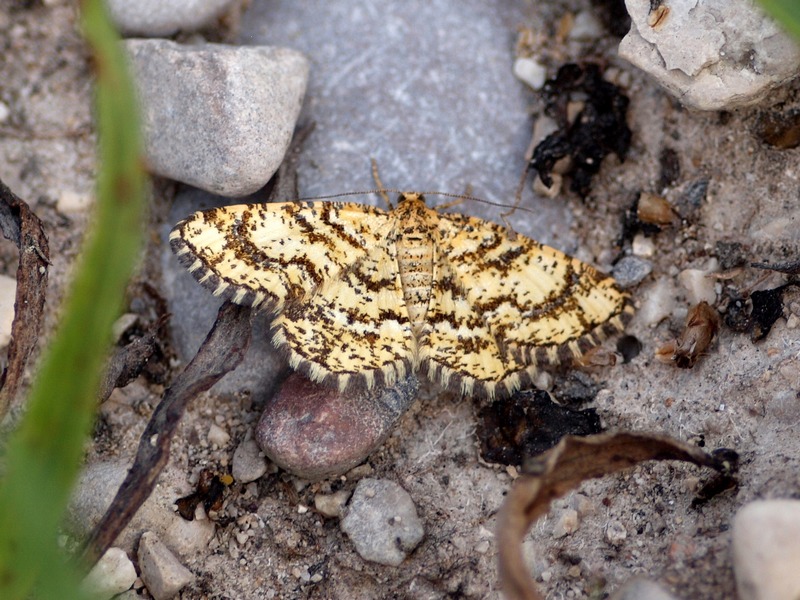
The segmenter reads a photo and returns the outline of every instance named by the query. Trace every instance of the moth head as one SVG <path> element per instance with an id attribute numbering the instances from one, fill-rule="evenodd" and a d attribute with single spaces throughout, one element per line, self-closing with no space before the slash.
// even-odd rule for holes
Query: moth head
<path id="1" fill-rule="evenodd" d="M 404 202 L 418 202 L 425 203 L 425 199 L 423 195 L 417 192 L 401 192 L 399 196 L 397 201 L 398 205 Z"/>

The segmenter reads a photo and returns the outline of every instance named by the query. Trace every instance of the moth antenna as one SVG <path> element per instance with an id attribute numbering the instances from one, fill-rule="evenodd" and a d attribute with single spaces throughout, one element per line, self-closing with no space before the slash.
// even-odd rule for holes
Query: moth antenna
<path id="1" fill-rule="evenodd" d="M 383 199 L 390 209 L 394 207 L 393 206 L 384 188 L 384 186 L 380 178 L 377 162 L 375 158 L 370 159 L 371 164 L 372 174 L 374 181 L 377 186 L 381 191 L 379 193 Z"/>

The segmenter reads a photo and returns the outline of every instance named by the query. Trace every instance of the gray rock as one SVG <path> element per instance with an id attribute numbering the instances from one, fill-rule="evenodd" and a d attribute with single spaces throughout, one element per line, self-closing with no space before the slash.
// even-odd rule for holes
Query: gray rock
<path id="1" fill-rule="evenodd" d="M 87 575 L 81 585 L 82 591 L 88 596 L 95 600 L 104 600 L 130 589 L 137 577 L 136 570 L 124 550 L 113 547 L 108 549 Z"/>
<path id="2" fill-rule="evenodd" d="M 138 553 L 138 561 L 141 572 L 141 576 L 148 590 L 155 600 L 167 600 L 173 597 L 183 588 L 193 582 L 194 576 L 175 556 L 153 532 L 145 532 L 140 539 Z"/>
<path id="3" fill-rule="evenodd" d="M 416 508 L 409 494 L 398 484 L 388 480 L 362 479 L 358 484 L 348 507 L 346 516 L 341 522 L 341 528 L 352 540 L 359 555 L 366 560 L 390 566 L 399 566 L 408 553 L 414 550 L 424 536 L 423 524 L 417 515 Z"/>
<path id="4" fill-rule="evenodd" d="M 613 594 L 610 600 L 675 600 L 674 596 L 665 590 L 658 584 L 644 578 L 636 577 L 627 582 Z"/>
<path id="5" fill-rule="evenodd" d="M 279 466 L 304 479 L 315 480 L 342 474 L 363 461 L 387 438 L 397 420 L 411 405 L 416 397 L 418 382 L 413 376 L 390 388 L 358 393 L 343 393 L 316 384 L 295 372 L 283 384 L 279 392 L 267 402 L 256 430 L 256 440 L 267 456 Z"/>
<path id="6" fill-rule="evenodd" d="M 782 32 L 777 24 L 765 15 L 753 0 L 672 0 L 651 11 L 651 0 L 625 0 L 632 19 L 631 30 L 619 45 L 619 55 L 651 75 L 688 107 L 703 110 L 728 110 L 756 103 L 764 99 L 770 91 L 794 78 L 800 66 L 800 49 L 789 35 Z"/>
<path id="7" fill-rule="evenodd" d="M 210 24 L 228 8 L 240 0 L 138 0 L 134 3 L 127 0 L 109 0 L 108 7 L 112 19 L 123 35 L 160 36 L 169 36 L 181 31 L 193 31 Z"/>
<path id="8" fill-rule="evenodd" d="M 213 44 L 186 47 L 167 40 L 132 40 L 124 41 L 132 61 L 136 82 L 142 105 L 147 158 L 151 172 L 222 195 L 234 197 L 247 195 L 263 187 L 278 168 L 288 147 L 304 96 L 308 77 L 308 62 L 301 53 L 288 49 L 269 47 L 235 47 Z"/>
<path id="9" fill-rule="evenodd" d="M 634 256 L 625 256 L 615 265 L 612 271 L 612 275 L 620 286 L 624 288 L 630 287 L 639 283 L 652 272 L 653 266 L 650 261 Z"/>
<path id="10" fill-rule="evenodd" d="M 185 470 L 171 462 L 160 476 L 158 485 L 114 543 L 128 553 L 132 553 L 140 532 L 144 530 L 154 531 L 165 540 L 173 550 L 183 556 L 190 556 L 206 548 L 215 530 L 214 523 L 207 519 L 184 520 L 175 511 L 175 500 L 193 491 L 185 475 Z M 69 529 L 79 537 L 86 536 L 99 521 L 112 501 L 119 487 L 125 478 L 130 465 L 121 461 L 92 464 L 82 473 L 69 507 L 68 518 Z"/>
<path id="11" fill-rule="evenodd" d="M 255 440 L 250 439 L 242 442 L 235 451 L 232 462 L 232 475 L 237 482 L 242 483 L 247 483 L 259 479 L 267 470 L 267 462 L 263 455 L 261 450 Z"/>
<path id="12" fill-rule="evenodd" d="M 740 600 L 795 600 L 800 597 L 800 500 L 764 500 L 751 503 L 739 510 L 733 522 L 733 555 L 735 576 Z"/>

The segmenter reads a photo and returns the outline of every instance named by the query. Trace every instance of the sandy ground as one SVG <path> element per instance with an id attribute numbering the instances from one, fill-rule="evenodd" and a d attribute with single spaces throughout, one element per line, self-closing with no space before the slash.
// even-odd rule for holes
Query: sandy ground
<path id="1" fill-rule="evenodd" d="M 798 105 L 797 85 L 774 96 L 778 108 L 762 107 L 732 113 L 690 114 L 643 76 L 614 57 L 612 38 L 593 45 L 590 52 L 630 74 L 628 122 L 634 139 L 626 162 L 608 158 L 586 202 L 568 194 L 554 200 L 523 198 L 539 215 L 532 225 L 519 216 L 519 229 L 608 268 L 623 213 L 639 191 L 659 192 L 660 153 L 670 147 L 679 157 L 680 175 L 664 194 L 676 203 L 687 186 L 700 179 L 709 180 L 708 194 L 687 222 L 653 237 L 653 273 L 631 291 L 638 306 L 660 298 L 675 305 L 669 317 L 653 326 L 636 318 L 627 331 L 644 345 L 636 359 L 594 375 L 601 388 L 593 404 L 608 428 L 664 432 L 714 448 L 735 448 L 742 457 L 739 489 L 722 494 L 697 510 L 689 507 L 702 474 L 695 468 L 666 463 L 643 466 L 618 476 L 585 484 L 578 492 L 556 502 L 548 518 L 538 523 L 526 543 L 532 569 L 551 598 L 602 598 L 637 573 L 659 581 L 682 599 L 735 597 L 729 527 L 736 510 L 751 499 L 800 496 L 800 445 L 795 430 L 800 418 L 799 296 L 788 294 L 784 314 L 766 339 L 754 345 L 748 336 L 723 327 L 718 341 L 693 370 L 678 370 L 653 360 L 655 349 L 679 332 L 689 304 L 676 276 L 685 268 L 704 268 L 720 241 L 743 243 L 747 261 L 797 261 L 800 242 L 798 149 L 781 150 L 766 145 L 754 134 L 759 117 L 770 110 L 786 111 Z M 282 472 L 272 472 L 247 489 L 231 488 L 209 547 L 183 561 L 197 575 L 197 584 L 183 592 L 182 598 L 498 598 L 493 533 L 498 508 L 513 478 L 504 470 L 478 460 L 475 416 L 470 402 L 426 391 L 383 446 L 356 472 L 342 479 L 307 485 Z M 36 210 L 48 227 L 53 263 L 48 321 L 50 328 L 86 223 L 86 211 L 58 211 L 58 202 L 91 195 L 94 166 L 89 69 L 72 10 L 65 2 L 0 4 L 0 40 L 5 58 L 0 65 L 0 98 L 11 114 L 0 126 L 0 178 Z M 489 145 L 471 153 L 451 135 L 434 150 L 440 162 L 429 161 L 437 124 L 427 109 L 445 110 L 427 95 L 405 94 L 400 112 L 361 121 L 336 147 L 330 139 L 331 94 L 341 103 L 360 97 L 330 90 L 371 87 L 334 64 L 315 62 L 304 115 L 324 124 L 300 166 L 301 194 L 328 193 L 370 187 L 366 157 L 377 153 L 389 185 L 408 185 L 413 172 L 428 168 L 419 186 L 461 191 L 470 183 L 478 195 L 508 202 L 512 197 L 532 122 L 524 112 L 542 107 L 536 97 L 510 76 L 517 26 L 553 23 L 567 10 L 587 9 L 590 4 L 577 1 L 509 9 L 491 25 L 506 28 L 505 36 L 496 40 L 506 59 L 481 64 L 514 100 L 518 130 L 471 121 L 465 135 L 491 139 Z M 336 521 L 297 507 L 312 506 L 315 493 L 352 488 L 365 475 L 395 480 L 410 493 L 426 526 L 425 540 L 400 567 L 386 567 L 362 561 Z M 193 402 L 173 444 L 172 468 L 194 479 L 204 466 L 225 470 L 236 447 L 258 420 L 259 390 L 216 389 Z M 87 461 L 128 460 L 163 388 L 140 379 L 121 394 L 128 401 L 107 412 Z M 243 28 L 242 43 L 266 43 L 270 33 L 279 44 L 319 27 L 285 4 L 256 2 Z M 141 279 L 164 291 L 159 270 L 169 204 L 160 201 L 153 207 L 151 244 Z M 460 39 L 481 15 L 472 3 L 459 10 L 442 1 L 434 6 L 451 11 L 450 39 Z M 747 269 L 721 286 L 771 288 L 785 280 L 777 274 L 759 283 L 762 271 Z M 579 507 L 581 522 L 574 534 L 556 539 L 552 529 L 566 509 Z M 412 134 L 394 136 L 392 127 L 412 129 L 403 119 L 415 114 L 420 155 L 398 167 L 398 158 L 413 151 Z M 317 45 L 332 58 L 347 53 L 336 46 L 352 39 L 338 31 Z M 15 248 L 7 241 L 0 244 L 1 271 L 14 276 Z M 231 434 L 230 444 L 216 449 L 206 439 L 212 422 Z M 326 152 L 354 158 L 335 166 L 319 166 Z M 609 524 L 627 534 L 613 544 L 604 536 Z M 250 523 L 258 524 L 243 543 L 235 539 Z M 382 36 L 376 25 L 363 40 L 365 45 Z M 375 16 L 366 8 L 351 18 L 366 21 Z M 403 22 L 380 13 L 382 25 Z M 335 85 L 323 75 L 328 70 L 340 77 Z"/>

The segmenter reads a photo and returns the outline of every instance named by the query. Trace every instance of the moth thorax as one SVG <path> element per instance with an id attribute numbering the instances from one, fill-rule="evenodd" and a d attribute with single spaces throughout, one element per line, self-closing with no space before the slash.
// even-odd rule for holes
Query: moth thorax
<path id="1" fill-rule="evenodd" d="M 411 325 L 415 336 L 419 337 L 423 326 L 430 301 L 433 272 L 433 259 L 434 255 L 433 242 L 427 230 L 423 228 L 409 228 L 402 232 L 397 241 L 397 258 L 401 283 Z"/>

